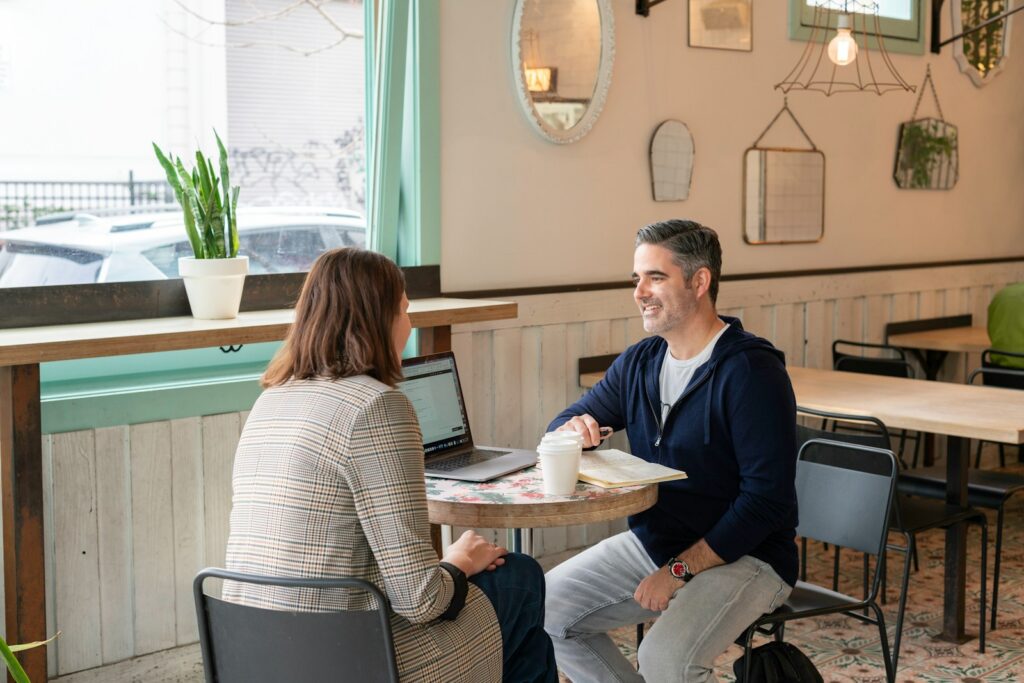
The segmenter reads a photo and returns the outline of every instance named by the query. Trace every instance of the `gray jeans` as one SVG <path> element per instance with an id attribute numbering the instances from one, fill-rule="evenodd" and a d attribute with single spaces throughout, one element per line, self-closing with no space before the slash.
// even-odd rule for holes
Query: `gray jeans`
<path id="1" fill-rule="evenodd" d="M 701 572 L 676 593 L 663 613 L 643 609 L 632 597 L 639 583 L 657 568 L 633 533 L 628 530 L 604 541 L 548 571 L 545 629 L 553 640 L 558 666 L 574 683 L 698 681 L 715 681 L 713 662 L 758 616 L 771 611 L 787 599 L 791 589 L 767 563 L 747 555 L 734 562 Z M 606 633 L 612 629 L 658 617 L 638 651 L 639 673 L 634 669 Z"/>

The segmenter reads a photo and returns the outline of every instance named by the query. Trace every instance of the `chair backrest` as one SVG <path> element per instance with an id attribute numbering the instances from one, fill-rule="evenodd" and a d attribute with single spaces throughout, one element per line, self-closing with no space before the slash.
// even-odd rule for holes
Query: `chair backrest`
<path id="1" fill-rule="evenodd" d="M 799 515 L 798 535 L 879 556 L 884 552 L 894 487 L 898 470 L 894 454 L 889 450 L 831 439 L 814 438 L 803 443 L 798 454 L 796 481 Z M 859 459 L 857 468 L 847 467 L 854 455 Z"/>
<path id="2" fill-rule="evenodd" d="M 983 385 L 1024 390 L 1024 369 L 1013 367 L 1007 367 L 1002 364 L 1005 358 L 1024 359 L 1024 353 L 1013 352 L 989 348 L 981 353 L 982 367 L 972 371 L 968 379 L 968 383 L 973 383 L 974 377 L 981 375 Z"/>
<path id="3" fill-rule="evenodd" d="M 902 349 L 886 345 L 851 341 L 839 339 L 832 343 L 833 369 L 851 372 L 900 377 L 915 378 L 914 367 L 908 362 Z M 865 352 L 872 355 L 863 355 Z"/>
<path id="4" fill-rule="evenodd" d="M 240 683 L 260 680 L 303 681 L 321 680 L 398 683 L 398 677 L 389 618 L 389 603 L 374 585 L 359 579 L 347 578 L 303 579 L 253 576 L 211 568 L 200 571 L 193 583 L 201 646 L 207 683 Z M 221 578 L 239 582 L 288 587 L 329 588 L 349 588 L 370 593 L 375 599 L 377 609 L 310 613 L 268 609 L 232 603 L 204 594 L 203 583 L 206 578 Z"/>

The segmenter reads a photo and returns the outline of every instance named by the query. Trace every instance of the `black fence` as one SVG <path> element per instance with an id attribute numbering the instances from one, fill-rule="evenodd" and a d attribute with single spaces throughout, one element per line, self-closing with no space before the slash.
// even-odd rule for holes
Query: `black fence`
<path id="1" fill-rule="evenodd" d="M 0 181 L 0 231 L 33 225 L 36 219 L 45 215 L 59 212 L 122 209 L 127 212 L 136 207 L 168 204 L 175 201 L 173 191 L 165 180 L 136 180 L 130 171 L 127 181 Z"/>

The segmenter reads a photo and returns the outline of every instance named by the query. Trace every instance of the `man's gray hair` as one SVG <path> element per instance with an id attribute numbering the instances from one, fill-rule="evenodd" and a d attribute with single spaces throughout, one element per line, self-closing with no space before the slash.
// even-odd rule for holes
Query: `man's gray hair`
<path id="1" fill-rule="evenodd" d="M 707 267 L 711 275 L 709 294 L 712 304 L 716 303 L 721 272 L 722 252 L 717 233 L 712 229 L 691 220 L 672 219 L 647 225 L 640 229 L 636 235 L 635 247 L 646 244 L 664 247 L 672 253 L 674 262 L 682 269 L 688 282 L 700 267 Z"/>

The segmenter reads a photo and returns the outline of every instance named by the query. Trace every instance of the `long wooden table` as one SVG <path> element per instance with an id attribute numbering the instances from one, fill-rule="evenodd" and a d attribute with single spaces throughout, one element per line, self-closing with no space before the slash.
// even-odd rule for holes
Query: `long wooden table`
<path id="1" fill-rule="evenodd" d="M 947 436 L 947 502 L 964 506 L 967 500 L 968 440 L 973 438 L 1018 445 L 1024 443 L 1024 392 L 1006 389 L 805 368 L 791 367 L 789 371 L 798 404 L 811 409 L 877 417 L 890 428 L 906 429 Z M 966 531 L 962 524 L 946 531 L 943 638 L 958 642 L 964 641 L 966 562 Z M 603 372 L 580 374 L 580 386 L 593 387 L 603 376 Z"/>
<path id="2" fill-rule="evenodd" d="M 241 313 L 236 320 L 206 321 L 180 317 L 0 330 L 0 446 L 3 516 L 4 579 L 6 594 L 6 632 L 8 642 L 21 643 L 46 639 L 46 620 L 44 575 L 43 492 L 39 366 L 42 362 L 275 341 L 282 340 L 294 319 L 293 309 Z M 411 300 L 409 312 L 413 327 L 421 329 L 420 348 L 423 353 L 450 349 L 450 325 L 455 324 L 516 318 L 518 304 L 498 301 L 437 298 Z M 45 646 L 21 654 L 28 676 L 37 683 L 48 679 Z"/>
<path id="3" fill-rule="evenodd" d="M 813 409 L 878 417 L 889 427 L 947 435 L 947 480 L 946 499 L 950 504 L 965 505 L 967 501 L 968 440 L 973 438 L 1018 445 L 1024 442 L 1024 392 L 1006 389 L 805 368 L 788 368 L 798 405 Z M 946 531 L 944 597 L 943 638 L 957 642 L 964 641 L 966 554 L 966 533 L 964 525 L 958 525 Z"/>

